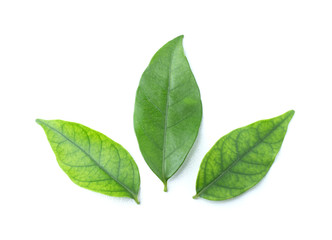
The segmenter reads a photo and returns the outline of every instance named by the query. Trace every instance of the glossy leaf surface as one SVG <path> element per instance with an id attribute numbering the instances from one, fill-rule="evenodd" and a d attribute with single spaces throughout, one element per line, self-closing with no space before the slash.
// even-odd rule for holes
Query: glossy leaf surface
<path id="1" fill-rule="evenodd" d="M 145 160 L 151 169 L 160 179 L 163 183 L 167 192 L 167 180 L 177 171 L 184 161 L 194 142 L 197 136 L 202 116 L 202 108 L 199 89 L 190 68 L 182 46 L 183 36 L 179 36 L 166 44 L 155 54 L 141 78 L 136 96 L 134 118 L 134 125 L 136 134 L 141 152 Z"/>
<path id="2" fill-rule="evenodd" d="M 200 197 L 211 200 L 223 200 L 235 197 L 251 188 L 259 182 L 267 173 L 280 149 L 290 121 L 294 114 L 294 111 L 289 111 L 282 115 L 271 119 L 259 121 L 245 127 L 234 130 L 217 141 L 216 143 L 206 155 L 201 164 L 198 175 L 196 185 L 196 194 L 194 198 Z"/>
<path id="3" fill-rule="evenodd" d="M 111 196 L 132 198 L 138 203 L 138 195 L 140 183 L 139 171 L 136 164 L 129 153 L 120 145 L 104 135 L 80 124 L 58 120 L 49 120 L 49 121 L 37 119 L 36 122 L 41 125 L 45 132 L 49 142 L 56 156 L 59 165 L 74 183 L 84 188 Z"/>

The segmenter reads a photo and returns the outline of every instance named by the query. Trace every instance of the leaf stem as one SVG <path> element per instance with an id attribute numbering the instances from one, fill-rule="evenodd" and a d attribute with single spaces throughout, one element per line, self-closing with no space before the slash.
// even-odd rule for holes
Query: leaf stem
<path id="1" fill-rule="evenodd" d="M 167 190 L 167 181 L 165 181 L 164 184 L 164 192 L 167 192 L 168 188 Z"/>
<path id="2" fill-rule="evenodd" d="M 193 199 L 198 199 L 199 197 L 199 195 L 197 194 L 193 196 Z"/>

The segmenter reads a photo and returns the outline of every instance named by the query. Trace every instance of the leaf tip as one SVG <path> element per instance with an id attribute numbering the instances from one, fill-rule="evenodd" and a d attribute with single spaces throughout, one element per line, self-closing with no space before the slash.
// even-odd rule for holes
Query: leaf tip
<path id="1" fill-rule="evenodd" d="M 199 195 L 198 197 L 198 194 L 197 194 L 193 196 L 193 199 L 198 199 Z"/>
<path id="2" fill-rule="evenodd" d="M 179 35 L 179 36 L 173 39 L 173 40 L 181 42 L 183 41 L 184 35 Z"/>
<path id="3" fill-rule="evenodd" d="M 286 116 L 287 114 L 290 119 L 294 116 L 295 112 L 294 110 L 289 110 L 291 111 L 286 112 Z"/>
<path id="4" fill-rule="evenodd" d="M 139 201 L 137 196 L 136 196 L 133 198 L 138 205 L 140 204 L 140 201 Z"/>

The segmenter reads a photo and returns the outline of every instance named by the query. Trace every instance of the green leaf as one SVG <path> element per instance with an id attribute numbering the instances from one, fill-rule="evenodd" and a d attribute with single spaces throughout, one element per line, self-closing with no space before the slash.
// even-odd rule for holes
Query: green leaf
<path id="1" fill-rule="evenodd" d="M 179 168 L 183 163 L 193 144 L 197 136 L 202 116 L 202 106 L 198 87 L 189 65 L 182 46 L 183 36 L 180 36 L 166 43 L 153 57 L 149 65 L 142 75 L 137 91 L 135 104 L 134 119 L 134 126 L 140 149 L 143 156 L 148 165 L 164 184 L 164 190 L 167 191 L 167 181 Z"/>
<path id="2" fill-rule="evenodd" d="M 294 114 L 293 109 L 277 117 L 271 119 L 259 121 L 242 128 L 237 129 L 219 139 L 216 143 L 206 155 L 201 164 L 198 175 L 196 185 L 196 194 L 194 198 L 200 197 L 211 200 L 223 200 L 235 197 L 251 188 L 259 182 L 267 173 L 273 163 L 276 156 L 280 149 L 288 127 L 288 125 Z"/>
<path id="3" fill-rule="evenodd" d="M 45 132 L 49 142 L 56 156 L 59 165 L 74 183 L 84 188 L 111 196 L 122 197 L 128 197 L 133 199 L 138 203 L 138 195 L 140 183 L 139 171 L 136 164 L 129 153 L 120 145 L 104 135 L 98 132 L 80 124 L 59 120 L 45 120 L 37 119 L 36 122 L 41 125 Z"/>

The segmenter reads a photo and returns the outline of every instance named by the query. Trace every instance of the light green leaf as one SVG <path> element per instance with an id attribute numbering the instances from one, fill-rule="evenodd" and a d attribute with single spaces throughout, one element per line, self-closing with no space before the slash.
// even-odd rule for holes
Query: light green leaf
<path id="1" fill-rule="evenodd" d="M 167 181 L 179 168 L 183 163 L 197 136 L 202 116 L 202 106 L 198 87 L 189 65 L 182 46 L 183 36 L 179 36 L 166 44 L 154 55 L 149 65 L 142 76 L 137 91 L 134 116 L 134 125 L 136 134 L 141 152 L 145 160 L 151 169 L 159 178 L 164 184 L 164 190 L 167 191 Z"/>
<path id="2" fill-rule="evenodd" d="M 198 175 L 196 185 L 196 194 L 194 198 L 200 197 L 211 200 L 223 200 L 235 197 L 251 188 L 259 182 L 267 173 L 280 149 L 288 127 L 288 125 L 294 114 L 292 110 L 272 119 L 259 121 L 242 128 L 237 129 L 219 139 L 216 143 L 206 155 L 201 164 Z"/>
<path id="3" fill-rule="evenodd" d="M 120 145 L 104 135 L 80 124 L 59 120 L 45 120 L 37 119 L 36 122 L 43 127 L 49 142 L 56 156 L 59 165 L 74 183 L 84 188 L 111 196 L 122 197 L 128 197 L 133 199 L 138 203 L 138 195 L 140 183 L 139 171 L 136 164 L 129 153 Z"/>

